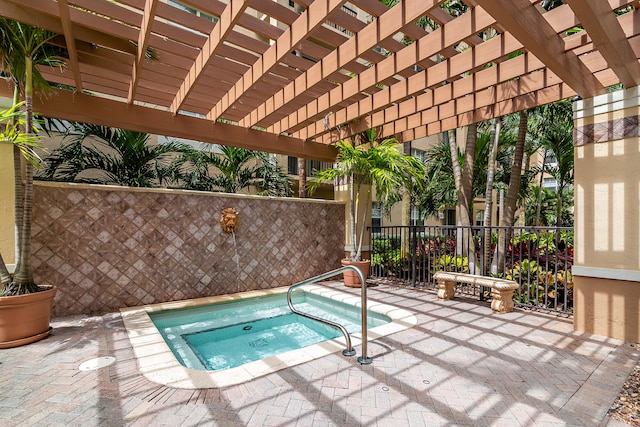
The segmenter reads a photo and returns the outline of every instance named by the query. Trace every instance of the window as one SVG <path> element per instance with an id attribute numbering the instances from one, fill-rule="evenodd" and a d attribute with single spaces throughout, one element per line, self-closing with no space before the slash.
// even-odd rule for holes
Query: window
<path id="1" fill-rule="evenodd" d="M 553 151 L 551 150 L 547 150 L 546 152 L 545 161 L 545 165 L 554 167 L 557 166 L 557 159 Z"/>
<path id="2" fill-rule="evenodd" d="M 372 221 L 372 227 L 381 227 L 382 225 L 382 211 L 381 206 L 379 202 L 373 202 L 372 205 L 372 215 L 371 213 Z"/>
<path id="3" fill-rule="evenodd" d="M 182 10 L 215 23 L 218 22 L 218 18 L 207 14 L 200 11 L 194 8 L 181 4 L 174 0 L 168 0 L 168 4 Z"/>
<path id="4" fill-rule="evenodd" d="M 478 226 L 483 226 L 484 224 L 484 211 L 480 211 L 476 213 L 476 218 L 475 225 Z"/>
<path id="5" fill-rule="evenodd" d="M 412 149 L 411 152 L 411 156 L 416 158 L 420 160 L 423 164 L 425 162 L 426 156 L 426 151 L 418 149 Z"/>
<path id="6" fill-rule="evenodd" d="M 307 160 L 306 167 L 306 174 L 307 176 L 311 176 L 315 173 L 314 172 L 325 168 L 324 163 L 324 162 L 316 160 Z"/>
<path id="7" fill-rule="evenodd" d="M 348 14 L 353 17 L 357 17 L 357 12 L 354 10 L 346 6 L 342 6 L 342 11 Z"/>
<path id="8" fill-rule="evenodd" d="M 288 160 L 287 171 L 289 175 L 297 175 L 298 173 L 298 158 L 296 157 L 288 156 Z"/>
<path id="9" fill-rule="evenodd" d="M 313 176 L 315 171 L 316 171 L 332 167 L 330 162 L 323 162 L 318 160 L 307 160 L 306 165 L 306 176 Z M 291 175 L 298 175 L 298 157 L 289 156 L 287 162 L 287 173 Z"/>
<path id="10" fill-rule="evenodd" d="M 410 225 L 415 226 L 417 226 L 422 225 L 422 221 L 419 214 L 421 214 L 416 206 L 412 206 L 411 208 L 410 221 Z"/>
<path id="11" fill-rule="evenodd" d="M 558 184 L 556 179 L 554 178 L 544 178 L 543 185 L 543 187 L 551 191 L 552 192 L 556 192 L 557 190 Z"/>
<path id="12" fill-rule="evenodd" d="M 444 224 L 442 225 L 456 225 L 456 210 L 454 209 L 446 209 L 444 212 L 443 218 L 444 220 Z"/>

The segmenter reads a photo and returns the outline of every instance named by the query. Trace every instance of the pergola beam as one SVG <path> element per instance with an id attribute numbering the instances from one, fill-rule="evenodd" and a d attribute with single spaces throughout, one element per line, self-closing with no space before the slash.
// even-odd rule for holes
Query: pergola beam
<path id="1" fill-rule="evenodd" d="M 142 64 L 146 57 L 146 53 L 149 43 L 149 38 L 157 7 L 158 0 L 146 0 L 137 44 L 137 53 L 133 64 L 131 80 L 129 88 L 128 103 L 132 104 L 134 100 L 141 71 Z"/>
<path id="2" fill-rule="evenodd" d="M 351 38 L 305 72 L 256 108 L 243 121 L 244 126 L 252 126 L 274 113 L 317 85 L 368 50 L 373 49 L 382 40 L 394 36 L 393 28 L 398 25 L 402 27 L 412 23 L 429 10 L 441 4 L 444 0 L 405 0 L 390 9 Z"/>
<path id="3" fill-rule="evenodd" d="M 214 144 L 228 145 L 266 152 L 296 156 L 325 161 L 334 161 L 337 153 L 336 149 L 332 146 L 281 135 L 276 135 L 256 130 L 243 128 L 228 124 L 211 122 L 205 119 L 179 114 L 175 115 L 168 111 L 147 108 L 143 106 L 58 89 L 54 89 L 46 98 L 33 97 L 34 110 L 47 117 L 90 123 L 159 135 L 196 140 Z M 0 84 L 0 96 L 12 97 L 12 86 L 7 80 L 6 84 Z"/>
<path id="4" fill-rule="evenodd" d="M 214 27 L 192 66 L 188 74 L 177 93 L 175 98 L 171 104 L 170 110 L 175 114 L 179 111 L 187 97 L 201 77 L 205 69 L 223 45 L 224 41 L 243 14 L 248 5 L 248 0 L 230 0 L 227 6 L 224 10 L 219 21 Z"/>
<path id="5" fill-rule="evenodd" d="M 69 11 L 69 6 L 67 0 L 58 0 L 58 6 L 60 17 L 62 27 L 69 59 L 69 65 L 73 73 L 76 90 L 82 93 L 83 87 L 78 62 L 78 57 Z"/>
<path id="6" fill-rule="evenodd" d="M 304 13 L 303 12 L 263 55 L 258 61 L 254 63 L 251 67 L 234 86 L 212 109 L 207 118 L 211 120 L 216 120 L 242 96 L 256 84 L 262 76 L 266 75 L 287 55 L 301 42 L 317 29 L 336 10 L 343 6 L 346 0 L 315 0 Z"/>
<path id="7" fill-rule="evenodd" d="M 401 126 L 404 120 L 414 121 L 415 127 L 435 121 L 448 118 L 497 103 L 502 100 L 550 85 L 556 84 L 560 81 L 554 74 L 544 72 L 544 64 L 530 53 L 525 54 L 483 70 L 447 85 L 441 86 L 436 89 L 362 117 L 360 126 L 352 127 L 337 127 L 341 139 L 370 127 L 386 126 L 396 132 L 396 127 Z M 322 123 L 317 122 L 307 130 L 310 133 L 321 128 Z M 511 80 L 518 75 L 525 75 L 518 80 Z M 500 37 L 513 38 L 508 33 Z M 306 135 L 304 131 L 294 135 L 299 136 Z M 503 42 L 497 39 L 498 45 Z M 326 143 L 327 138 L 321 140 Z M 443 64 L 447 70 L 447 64 Z"/>
<path id="8" fill-rule="evenodd" d="M 505 101 L 558 84 L 560 80 L 555 74 L 544 68 L 544 64 L 531 53 L 527 53 L 483 70 L 447 85 L 360 118 L 359 125 L 332 129 L 331 133 L 326 133 L 323 122 L 319 121 L 304 131 L 293 136 L 308 138 L 322 136 L 319 141 L 327 143 L 337 138 L 342 139 L 371 127 L 384 126 L 385 135 L 390 135 L 433 122 L 451 121 L 461 116 L 467 117 L 470 112 L 496 105 L 505 105 Z M 615 84 L 614 72 L 607 69 L 607 63 L 596 55 L 589 55 L 585 65 L 604 86 Z M 503 34 L 507 41 L 493 39 L 464 53 L 476 56 L 475 51 L 481 47 L 493 50 L 489 44 L 493 40 L 505 46 L 510 46 L 507 51 L 513 49 L 513 44 L 508 42 L 512 35 Z M 640 50 L 640 36 L 632 40 L 631 49 Z M 495 109 L 502 113 L 488 118 L 520 111 Z M 572 93 L 566 96 L 574 95 L 576 91 L 569 91 L 565 89 L 563 93 Z M 570 39 L 581 39 L 581 35 L 575 34 Z M 442 64 L 449 71 L 450 65 Z M 487 60 L 486 55 L 480 62 Z M 512 79 L 517 76 L 521 76 L 516 80 Z M 525 104 L 514 104 L 519 107 Z M 543 99 L 536 96 L 537 101 Z"/>
<path id="9" fill-rule="evenodd" d="M 399 51 L 396 55 L 385 59 L 357 76 L 306 105 L 267 129 L 274 132 L 286 131 L 292 134 L 302 128 L 301 123 L 315 117 L 324 116 L 308 127 L 314 130 L 299 132 L 313 137 L 317 135 L 319 130 L 318 123 L 322 122 L 324 127 L 331 128 L 348 121 L 367 114 L 374 110 L 379 109 L 406 96 L 411 96 L 423 91 L 428 87 L 440 83 L 445 80 L 433 80 L 430 73 L 434 66 L 422 71 L 346 108 L 336 109 L 335 106 L 353 95 L 364 91 L 373 86 L 383 78 L 391 77 L 399 71 L 408 68 L 432 56 L 491 25 L 495 22 L 492 17 L 481 8 L 477 7 L 457 19 L 448 26 L 442 27 L 426 35 L 421 39 Z M 460 73 L 464 73 L 467 69 L 460 69 Z"/>
<path id="10" fill-rule="evenodd" d="M 564 41 L 537 10 L 535 5 L 529 0 L 476 0 L 503 28 L 517 38 L 527 50 L 533 53 L 553 72 L 576 91 L 582 98 L 589 98 L 605 92 L 606 90 L 574 53 L 565 51 Z"/>
<path id="11" fill-rule="evenodd" d="M 640 65 L 613 11 L 608 3 L 601 0 L 565 0 L 582 24 L 596 47 L 619 78 L 621 83 L 628 88 L 640 85 Z"/>
<path id="12" fill-rule="evenodd" d="M 379 127 L 404 137 L 427 133 L 551 100 L 556 96 L 574 91 L 584 97 L 603 92 L 606 85 L 621 83 L 628 87 L 640 83 L 640 69 L 635 52 L 640 52 L 640 11 L 627 11 L 637 0 L 570 0 L 550 11 L 544 11 L 537 0 L 464 0 L 470 8 L 455 18 L 439 7 L 443 0 L 403 0 L 390 9 L 376 0 L 350 0 L 350 10 L 340 10 L 343 0 L 296 1 L 308 10 L 299 16 L 286 4 L 269 4 L 271 0 L 232 0 L 231 4 L 218 0 L 182 0 L 188 11 L 159 0 L 122 0 L 114 3 L 88 0 L 0 0 L 0 15 L 61 34 L 50 43 L 67 49 L 70 58 L 65 69 L 38 68 L 49 82 L 73 87 L 96 96 L 73 95 L 59 91 L 39 105 L 43 114 L 155 133 L 311 158 L 332 159 L 321 147 L 348 133 L 328 133 L 330 129 L 350 123 Z M 430 34 L 413 24 L 424 13 L 440 22 L 440 28 Z M 484 41 L 481 36 L 488 26 L 499 30 L 496 38 Z M 407 48 L 396 40 L 399 33 L 418 41 Z M 151 66 L 143 58 L 150 47 L 159 55 Z M 239 122 L 240 126 L 216 125 L 217 117 Z M 568 37 L 566 31 L 580 24 L 586 29 Z M 253 126 L 268 128 L 266 132 L 247 130 Z M 205 14 L 222 19 L 214 24 Z M 383 47 L 385 55 L 373 50 L 375 46 Z M 509 59 L 515 51 L 523 55 Z M 326 27 L 328 20 L 338 27 Z M 207 115 L 207 119 L 186 116 Z M 316 144 L 302 142 L 315 138 Z M 456 48 L 461 42 L 467 50 Z"/>

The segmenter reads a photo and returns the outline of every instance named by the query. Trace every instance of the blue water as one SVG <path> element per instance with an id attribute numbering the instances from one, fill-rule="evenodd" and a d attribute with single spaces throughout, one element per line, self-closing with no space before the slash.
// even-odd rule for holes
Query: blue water
<path id="1" fill-rule="evenodd" d="M 338 337 L 342 335 L 337 329 L 292 313 L 288 307 L 285 294 L 280 294 L 178 310 L 163 311 L 149 315 L 180 363 L 187 367 L 196 369 L 217 370 L 230 368 Z M 361 332 L 360 308 L 317 295 L 299 291 L 294 293 L 294 306 L 300 310 L 341 324 L 351 333 Z M 370 328 L 390 322 L 390 317 L 369 311 L 367 321 Z"/>

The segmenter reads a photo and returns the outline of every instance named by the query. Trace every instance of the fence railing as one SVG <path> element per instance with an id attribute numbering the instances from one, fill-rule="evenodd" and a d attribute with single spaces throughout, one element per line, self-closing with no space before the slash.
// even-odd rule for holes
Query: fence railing
<path id="1" fill-rule="evenodd" d="M 519 306 L 568 314 L 573 314 L 573 280 L 571 272 L 573 261 L 573 229 L 553 227 L 496 227 L 426 226 L 391 226 L 370 228 L 371 236 L 372 278 L 387 281 L 398 285 L 436 289 L 432 276 L 436 271 L 454 271 L 505 278 L 516 281 L 521 286 L 514 293 L 514 303 Z M 491 298 L 489 290 L 471 286 L 461 286 L 457 291 L 483 300 Z"/>

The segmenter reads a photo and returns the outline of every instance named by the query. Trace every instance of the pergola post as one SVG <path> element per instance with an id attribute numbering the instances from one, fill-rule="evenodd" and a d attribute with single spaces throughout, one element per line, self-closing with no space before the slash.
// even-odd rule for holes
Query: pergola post
<path id="1" fill-rule="evenodd" d="M 574 280 L 574 326 L 576 330 L 634 342 L 640 342 L 640 170 L 640 91 L 637 87 L 574 102 L 575 188 L 575 254 L 573 270 Z"/>

